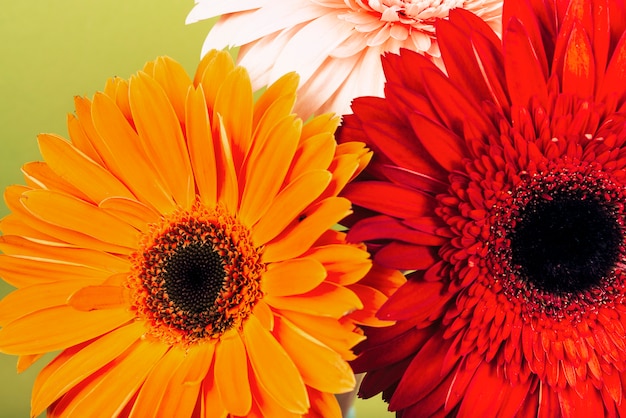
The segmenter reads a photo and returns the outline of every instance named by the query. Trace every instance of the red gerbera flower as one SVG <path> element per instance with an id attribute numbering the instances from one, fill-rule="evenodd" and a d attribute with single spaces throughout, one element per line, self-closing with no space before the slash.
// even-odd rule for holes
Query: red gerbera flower
<path id="1" fill-rule="evenodd" d="M 449 21 L 438 21 L 437 31 L 447 75 L 422 56 L 406 50 L 383 58 L 387 81 L 385 98 L 359 98 L 353 104 L 354 115 L 345 117 L 341 140 L 362 140 L 375 150 L 376 157 L 363 178 L 346 189 L 346 195 L 361 208 L 348 238 L 366 241 L 380 265 L 410 271 L 409 279 L 379 311 L 379 317 L 399 321 L 393 327 L 366 330 L 370 338 L 356 347 L 361 356 L 352 364 L 358 372 L 368 371 L 359 394 L 367 398 L 381 391 L 399 416 L 546 416 L 592 417 L 626 415 L 626 63 L 624 5 L 610 0 L 574 1 L 509 0 L 504 5 L 502 42 L 479 18 L 463 10 L 452 11 Z"/>

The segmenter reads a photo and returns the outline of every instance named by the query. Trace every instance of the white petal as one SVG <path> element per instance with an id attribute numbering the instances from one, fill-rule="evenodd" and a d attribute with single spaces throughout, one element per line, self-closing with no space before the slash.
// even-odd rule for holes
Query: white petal
<path id="1" fill-rule="evenodd" d="M 223 16 L 212 29 L 208 35 L 205 45 L 210 45 L 209 49 L 214 45 L 224 45 L 241 46 L 255 41 L 273 33 L 313 20 L 327 12 L 327 10 L 306 0 L 277 1 L 273 0 L 260 9 Z"/>
<path id="2" fill-rule="evenodd" d="M 196 0 L 196 4 L 187 16 L 185 23 L 189 24 L 214 17 L 227 14 L 241 12 L 260 8 L 270 1 L 268 0 Z"/>
<path id="3" fill-rule="evenodd" d="M 292 37 L 281 52 L 274 67 L 270 78 L 275 79 L 286 72 L 295 71 L 300 75 L 302 84 L 306 83 L 310 77 L 314 75 L 334 49 L 349 37 L 353 29 L 351 24 L 339 19 L 335 13 L 329 13 L 309 23 Z"/>
<path id="4" fill-rule="evenodd" d="M 328 58 L 318 72 L 305 83 L 302 84 L 298 93 L 300 98 L 296 103 L 295 110 L 298 114 L 306 117 L 314 113 L 318 114 L 330 111 L 340 114 L 344 110 L 349 109 L 349 103 L 353 96 L 345 99 L 341 106 L 331 108 L 323 105 L 332 98 L 346 81 L 352 77 L 352 73 L 359 60 L 359 55 L 355 55 L 347 58 Z"/>

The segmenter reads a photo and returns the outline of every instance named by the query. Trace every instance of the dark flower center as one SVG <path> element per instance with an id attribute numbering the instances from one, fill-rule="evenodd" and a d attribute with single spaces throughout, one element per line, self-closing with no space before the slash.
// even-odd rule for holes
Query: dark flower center
<path id="1" fill-rule="evenodd" d="M 187 345 L 207 339 L 216 339 L 231 328 L 239 326 L 248 318 L 257 302 L 262 298 L 261 279 L 266 267 L 262 260 L 262 249 L 254 247 L 250 231 L 223 208 L 207 208 L 197 202 L 189 211 L 181 210 L 165 217 L 144 236 L 138 250 L 132 257 L 132 270 L 126 284 L 132 294 L 132 304 L 138 315 L 150 325 L 153 335 L 169 344 Z"/>
<path id="2" fill-rule="evenodd" d="M 610 207 L 597 199 L 585 199 L 581 196 L 563 194 L 550 197 L 546 196 L 530 201 L 522 210 L 517 223 L 510 234 L 512 263 L 518 267 L 520 276 L 542 290 L 553 293 L 567 293 L 583 291 L 599 284 L 601 279 L 608 276 L 619 260 L 622 235 L 620 226 Z"/>
<path id="3" fill-rule="evenodd" d="M 171 301 L 181 310 L 196 314 L 206 311 L 208 307 L 212 306 L 217 298 L 225 280 L 224 259 L 214 250 L 212 245 L 203 243 L 195 243 L 182 248 L 174 252 L 164 264 L 164 272 L 161 277 L 165 280 L 164 287 Z"/>

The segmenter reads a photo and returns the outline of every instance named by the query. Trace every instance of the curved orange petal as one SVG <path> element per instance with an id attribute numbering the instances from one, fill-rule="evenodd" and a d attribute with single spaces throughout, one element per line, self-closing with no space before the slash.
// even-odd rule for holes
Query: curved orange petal
<path id="1" fill-rule="evenodd" d="M 25 225 L 19 226 L 17 221 L 14 221 L 8 225 L 18 227 L 11 231 L 4 229 L 5 233 L 19 233 L 21 230 L 24 236 L 53 242 L 55 241 L 73 244 L 79 247 L 94 249 L 119 254 L 129 254 L 133 249 L 104 242 L 79 232 L 52 224 L 34 215 L 23 205 L 22 198 L 27 191 L 32 191 L 32 189 L 18 186 L 9 186 L 5 191 L 5 200 L 9 208 L 20 220 Z"/>
<path id="2" fill-rule="evenodd" d="M 53 260 L 41 260 L 33 257 L 21 256 L 13 256 L 0 254 L 0 276 L 8 283 L 18 288 L 43 283 L 56 281 L 60 278 L 63 280 L 73 280 L 92 281 L 92 284 L 99 284 L 109 276 L 111 272 L 96 268 Z"/>
<path id="3" fill-rule="evenodd" d="M 354 283 L 363 278 L 365 274 L 369 271 L 372 265 L 368 252 L 354 245 L 342 244 L 331 244 L 312 248 L 312 249 L 304 254 L 307 258 L 312 258 L 317 260 L 323 264 L 329 275 L 328 280 L 340 284 L 345 285 Z"/>
<path id="4" fill-rule="evenodd" d="M 220 398 L 218 389 L 215 382 L 214 363 L 211 366 L 202 384 L 201 393 L 201 417 L 207 417 L 224 418 L 228 416 L 228 412 L 225 408 Z"/>
<path id="5" fill-rule="evenodd" d="M 73 145 L 92 160 L 104 168 L 105 164 L 91 142 L 82 124 L 74 114 L 68 114 L 67 121 L 67 125 L 69 137 Z M 85 103 L 86 99 L 77 99 L 74 100 L 78 114 L 78 104 L 82 102 L 81 106 L 86 107 L 87 103 Z"/>
<path id="6" fill-rule="evenodd" d="M 149 232 L 149 224 L 157 222 L 161 216 L 150 207 L 136 200 L 120 197 L 110 197 L 101 201 L 98 206 L 107 213 L 132 226 L 143 233 Z"/>
<path id="7" fill-rule="evenodd" d="M 130 105 L 136 129 L 143 144 L 143 148 L 163 180 L 167 188 L 178 204 L 184 208 L 189 208 L 195 199 L 195 189 L 194 178 L 179 120 L 166 93 L 156 81 L 144 73 L 141 72 L 131 78 L 129 92 Z M 187 95 L 187 87 L 182 93 Z"/>
<path id="8" fill-rule="evenodd" d="M 18 357 L 16 371 L 17 369 L 17 373 L 21 373 L 25 371 L 32 366 L 35 362 L 41 358 L 45 354 L 31 354 L 27 355 L 21 355 Z"/>
<path id="9" fill-rule="evenodd" d="M 355 377 L 349 365 L 338 353 L 303 331 L 286 319 L 278 317 L 276 323 L 274 334 L 297 367 L 306 385 L 310 386 L 321 391 L 333 393 L 343 393 L 351 391 L 356 385 Z"/>
<path id="10" fill-rule="evenodd" d="M 176 207 L 171 194 L 152 165 L 144 151 L 138 135 L 130 125 L 120 110 L 110 98 L 101 93 L 95 93 L 91 112 L 94 126 L 98 133 L 98 142 L 92 141 L 106 162 L 109 169 L 142 201 L 150 204 L 161 213 L 167 213 Z"/>
<path id="11" fill-rule="evenodd" d="M 247 154 L 244 168 L 245 180 L 241 180 L 244 184 L 239 212 L 243 222 L 249 225 L 254 224 L 266 211 L 280 189 L 295 152 L 301 131 L 302 121 L 289 116 L 277 122 L 269 133 L 266 140 L 253 143 L 249 153 Z"/>
<path id="12" fill-rule="evenodd" d="M 326 268 L 319 262 L 311 258 L 302 258 L 296 259 L 286 260 L 282 262 L 269 264 L 267 270 L 263 275 L 261 283 L 264 294 L 275 296 L 286 296 L 296 294 L 301 294 L 310 291 L 324 281 L 327 275 Z"/>
<path id="13" fill-rule="evenodd" d="M 87 385 L 80 387 L 80 391 L 63 405 L 63 415 L 82 417 L 99 416 L 117 416 L 124 408 L 129 400 L 144 381 L 148 373 L 167 351 L 168 345 L 156 343 L 146 339 L 139 339 L 133 346 L 117 359 L 103 375 L 91 381 Z"/>
<path id="14" fill-rule="evenodd" d="M 99 202 L 104 199 L 111 196 L 133 198 L 132 193 L 115 177 L 107 170 L 99 165 L 71 144 L 58 136 L 46 134 L 40 134 L 38 138 L 40 152 L 48 165 L 55 173 L 78 189 L 95 202 Z"/>
<path id="15" fill-rule="evenodd" d="M 321 169 L 326 171 L 334 158 L 337 145 L 334 136 L 327 132 L 322 132 L 305 140 L 300 143 L 289 171 L 286 177 L 286 182 L 290 182 L 308 171 Z M 304 124 L 303 130 L 309 125 Z"/>
<path id="16" fill-rule="evenodd" d="M 252 134 L 253 94 L 250 78 L 246 69 L 242 67 L 236 67 L 228 73 L 219 87 L 214 101 L 212 120 L 215 121 L 219 117 L 231 141 L 232 147 L 232 153 L 235 166 L 240 167 L 244 158 L 251 144 Z"/>
<path id="17" fill-rule="evenodd" d="M 57 280 L 46 283 L 37 284 L 20 288 L 6 295 L 0 302 L 0 326 L 4 327 L 11 322 L 30 313 L 54 306 L 65 305 L 68 298 L 72 293 L 84 286 L 87 286 L 95 282 L 87 280 L 65 280 L 61 281 Z"/>
<path id="18" fill-rule="evenodd" d="M 183 363 L 185 355 L 183 351 L 173 347 L 163 355 L 149 372 L 138 393 L 130 413 L 130 418 L 151 416 L 158 417 L 159 408 L 162 401 L 166 396 L 167 384 L 170 378 L 177 368 Z"/>
<path id="19" fill-rule="evenodd" d="M 101 335 L 133 319 L 133 315 L 124 309 L 106 310 L 98 310 L 86 312 L 76 310 L 69 306 L 55 306 L 36 311 L 12 321 L 0 330 L 0 351 L 9 354 L 34 354 L 52 351 L 68 347 Z M 68 328 L 67 324 L 72 324 Z"/>
<path id="20" fill-rule="evenodd" d="M 170 376 L 166 390 L 167 396 L 163 397 L 159 409 L 159 414 L 165 417 L 172 417 L 176 416 L 185 417 L 191 417 L 198 400 L 202 382 L 205 377 L 212 362 L 214 353 L 214 345 L 210 344 L 194 346 L 185 352 L 181 350 L 185 355 L 183 361 L 175 372 Z"/>
<path id="21" fill-rule="evenodd" d="M 221 341 L 216 345 L 214 373 L 215 373 L 215 382 L 222 402 L 224 406 L 231 414 L 243 416 L 249 412 L 252 404 L 252 399 L 248 377 L 248 361 L 244 344 L 239 335 L 236 331 L 232 331 L 222 337 Z"/>
<path id="22" fill-rule="evenodd" d="M 145 331 L 144 325 L 138 321 L 114 330 L 98 338 L 78 351 L 67 355 L 61 354 L 45 367 L 41 374 L 37 377 L 33 390 L 33 397 L 31 407 L 32 416 L 37 416 L 53 402 L 92 373 L 119 356 L 138 340 Z"/>
<path id="23" fill-rule="evenodd" d="M 254 103 L 253 124 L 255 131 L 252 136 L 256 142 L 256 135 L 259 125 L 263 124 L 262 120 L 276 120 L 280 116 L 291 114 L 296 98 L 296 91 L 299 81 L 299 77 L 295 72 L 291 72 L 284 75 L 269 86 Z"/>
<path id="24" fill-rule="evenodd" d="M 255 377 L 259 380 L 260 386 L 265 390 L 281 405 L 290 412 L 297 413 L 305 413 L 310 407 L 304 383 L 298 370 L 290 357 L 276 340 L 260 323 L 255 317 L 251 316 L 243 326 L 243 336 Z"/>
<path id="25" fill-rule="evenodd" d="M 274 238 L 280 233 L 314 200 L 322 193 L 330 182 L 332 177 L 331 173 L 325 170 L 312 170 L 303 174 L 291 182 L 284 188 L 279 193 L 273 200 L 263 217 L 260 219 L 252 229 L 253 239 L 257 245 L 262 245 Z"/>
<path id="26" fill-rule="evenodd" d="M 127 259 L 110 254 L 106 252 L 77 247 L 66 244 L 46 243 L 24 238 L 20 236 L 10 235 L 0 236 L 0 249 L 4 254 L 31 257 L 52 262 L 57 261 L 77 264 L 102 270 L 106 270 L 112 272 L 117 272 L 128 271 L 130 264 Z"/>
<path id="27" fill-rule="evenodd" d="M 108 214 L 97 207 L 68 195 L 42 190 L 32 190 L 22 194 L 21 201 L 26 209 L 41 220 L 57 226 L 79 232 L 104 242 L 132 249 L 137 246 L 139 234 L 132 226 Z"/>
<path id="28" fill-rule="evenodd" d="M 186 117 L 185 122 L 187 142 L 189 151 L 190 159 L 193 169 L 200 200 L 209 207 L 215 206 L 217 199 L 217 172 L 215 151 L 208 112 L 202 86 L 199 86 L 196 90 L 192 89 L 189 90 L 186 101 Z"/>
<path id="29" fill-rule="evenodd" d="M 194 78 L 194 85 L 203 87 L 208 108 L 213 111 L 214 105 L 218 91 L 225 79 L 235 67 L 233 60 L 229 53 L 224 51 L 211 50 L 203 57 L 196 71 Z"/>
<path id="30" fill-rule="evenodd" d="M 86 195 L 67 181 L 62 178 L 51 169 L 47 163 L 34 161 L 27 163 L 22 166 L 22 172 L 24 176 L 26 184 L 34 189 L 46 189 L 60 192 L 72 195 L 78 198 L 87 201 L 92 200 Z"/>
<path id="31" fill-rule="evenodd" d="M 221 115 L 217 114 L 219 136 L 218 149 L 216 149 L 216 156 L 217 170 L 221 178 L 218 178 L 218 200 L 232 213 L 236 213 L 239 203 L 239 188 L 237 178 L 237 169 L 233 157 L 231 142 L 225 129 Z"/>
<path id="32" fill-rule="evenodd" d="M 71 306 L 80 311 L 87 311 L 105 309 L 113 309 L 123 307 L 127 305 L 127 299 L 125 296 L 125 288 L 119 286 L 103 285 L 90 285 L 79 289 L 68 298 L 67 303 Z"/>
<path id="33" fill-rule="evenodd" d="M 336 397 L 332 394 L 316 390 L 311 388 L 307 388 L 311 405 L 311 413 L 304 416 L 306 418 L 342 418 L 342 412 Z"/>
<path id="34" fill-rule="evenodd" d="M 336 285 L 332 283 L 324 282 L 313 290 L 303 294 L 283 297 L 267 295 L 264 300 L 271 306 L 278 309 L 283 309 L 323 316 L 329 316 L 335 318 L 339 318 L 357 309 L 362 309 L 363 305 L 359 298 L 351 291 L 341 286 Z"/>
<path id="35" fill-rule="evenodd" d="M 263 300 L 259 300 L 255 306 L 253 310 L 253 314 L 257 317 L 263 326 L 270 331 L 272 331 L 274 324 L 274 314 L 271 309 Z"/>
<path id="36" fill-rule="evenodd" d="M 181 123 L 185 121 L 185 102 L 188 88 L 193 85 L 191 79 L 181 64 L 169 57 L 165 56 L 156 59 L 151 75 L 164 90 L 178 118 Z"/>
<path id="37" fill-rule="evenodd" d="M 322 317 L 305 313 L 290 311 L 281 311 L 281 315 L 301 329 L 337 352 L 346 360 L 353 360 L 355 357 L 351 350 L 356 344 L 366 339 L 361 333 L 354 332 L 355 328 L 353 324 L 345 321 L 341 323 L 334 319 L 329 317 Z"/>
<path id="38" fill-rule="evenodd" d="M 351 213 L 351 202 L 344 198 L 334 197 L 323 200 L 307 209 L 300 217 L 303 218 L 295 223 L 292 228 L 286 229 L 283 233 L 267 244 L 263 256 L 264 262 L 274 262 L 296 257 L 303 253 L 326 231 L 346 216 Z"/>

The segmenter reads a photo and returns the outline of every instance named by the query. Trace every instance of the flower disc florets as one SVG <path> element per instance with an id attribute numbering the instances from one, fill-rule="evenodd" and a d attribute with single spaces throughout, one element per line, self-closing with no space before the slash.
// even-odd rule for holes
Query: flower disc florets
<path id="1" fill-rule="evenodd" d="M 197 202 L 190 211 L 180 211 L 162 219 L 160 223 L 152 226 L 150 233 L 143 237 L 139 251 L 133 255 L 133 268 L 127 283 L 132 292 L 133 308 L 152 324 L 154 335 L 171 343 L 189 344 L 208 338 L 217 338 L 230 328 L 240 325 L 250 314 L 257 301 L 263 297 L 260 284 L 261 275 L 267 269 L 261 259 L 262 251 L 252 244 L 249 230 L 219 206 L 213 209 L 206 208 Z"/>

